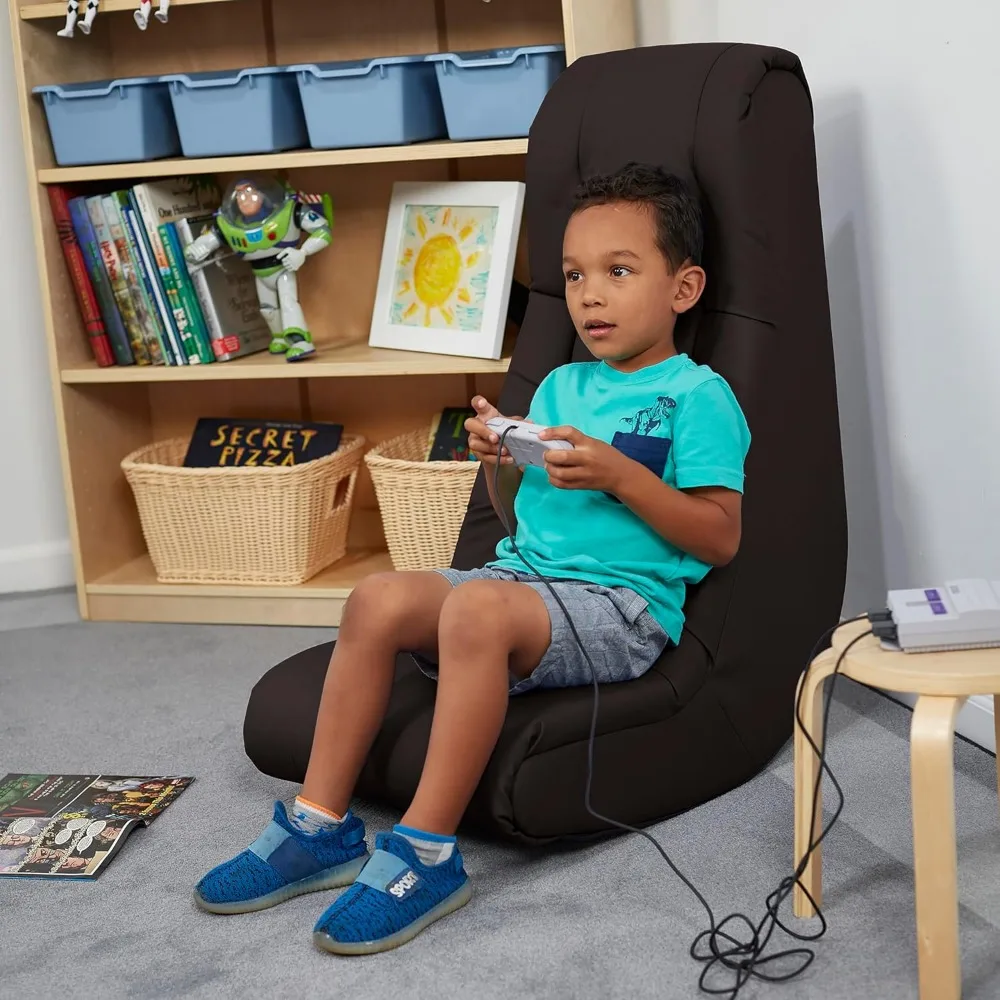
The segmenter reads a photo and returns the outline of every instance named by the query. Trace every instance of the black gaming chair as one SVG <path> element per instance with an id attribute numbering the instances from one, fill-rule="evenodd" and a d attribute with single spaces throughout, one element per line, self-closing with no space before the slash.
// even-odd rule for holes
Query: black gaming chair
<path id="1" fill-rule="evenodd" d="M 587 57 L 572 64 L 553 86 L 533 123 L 526 166 L 526 205 L 531 281 L 527 310 L 499 403 L 502 413 L 525 413 L 538 382 L 555 366 L 590 357 L 575 335 L 563 299 L 561 241 L 574 190 L 583 177 L 616 169 L 631 160 L 660 164 L 698 188 L 705 208 L 707 290 L 700 306 L 678 330 L 679 347 L 729 380 L 745 412 L 754 437 L 746 467 L 743 538 L 739 556 L 688 593 L 683 640 L 640 680 L 602 686 L 592 803 L 599 812 L 634 825 L 649 824 L 721 794 L 757 774 L 791 734 L 794 687 L 813 642 L 839 616 L 845 580 L 846 522 L 836 391 L 809 91 L 799 61 L 789 51 L 750 45 L 707 44 L 642 48 Z M 514 697 L 501 737 L 465 819 L 467 826 L 527 844 L 608 833 L 583 807 L 592 689 L 585 687 Z M 265 673 L 251 695 L 244 728 L 246 752 L 269 775 L 301 781 L 307 763 L 316 711 L 332 645 L 326 642 L 294 656 Z M 389 712 L 361 776 L 357 794 L 404 810 L 417 784 L 429 734 L 435 687 L 401 655 Z M 466 569 L 488 561 L 502 532 L 479 476 L 452 564 Z"/>

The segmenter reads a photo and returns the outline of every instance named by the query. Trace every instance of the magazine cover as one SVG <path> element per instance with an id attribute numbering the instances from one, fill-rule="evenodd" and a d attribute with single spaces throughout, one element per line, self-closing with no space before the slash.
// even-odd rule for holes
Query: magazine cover
<path id="1" fill-rule="evenodd" d="M 106 867 L 133 829 L 140 825 L 148 826 L 194 779 L 190 777 L 166 776 L 137 777 L 104 775 L 32 774 L 12 774 L 0 778 L 0 877 L 21 876 L 65 878 L 94 878 Z"/>

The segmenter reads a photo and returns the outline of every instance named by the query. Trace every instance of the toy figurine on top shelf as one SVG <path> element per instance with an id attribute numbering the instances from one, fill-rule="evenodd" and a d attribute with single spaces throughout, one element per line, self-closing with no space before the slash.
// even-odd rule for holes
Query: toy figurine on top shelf
<path id="1" fill-rule="evenodd" d="M 315 347 L 298 300 L 296 273 L 307 257 L 325 248 L 331 241 L 333 215 L 330 195 L 311 195 L 296 191 L 274 178 L 254 177 L 235 180 L 226 190 L 212 228 L 205 231 L 185 249 L 185 256 L 190 264 L 206 266 L 224 258 L 228 253 L 209 260 L 210 255 L 223 246 L 249 262 L 254 271 L 260 310 L 271 332 L 269 349 L 272 354 L 284 354 L 287 361 L 298 361 L 314 353 Z M 307 236 L 300 248 L 299 240 L 303 231 Z"/>
<path id="2" fill-rule="evenodd" d="M 73 38 L 75 29 L 78 25 L 81 31 L 86 35 L 90 35 L 91 27 L 98 11 L 99 0 L 87 0 L 84 18 L 78 23 L 79 0 L 67 0 L 65 26 L 57 32 L 58 37 Z"/>
<path id="3" fill-rule="evenodd" d="M 140 0 L 139 7 L 134 11 L 133 16 L 136 23 L 141 30 L 145 31 L 147 28 L 152 5 L 152 0 Z M 168 23 L 168 15 L 170 0 L 159 0 L 159 6 L 157 11 L 154 16 L 160 22 L 164 24 Z"/>
<path id="4" fill-rule="evenodd" d="M 79 0 L 67 0 L 65 27 L 57 32 L 58 37 L 73 38 L 76 26 L 86 35 L 90 34 L 91 28 L 99 7 L 99 0 L 87 0 L 85 14 L 83 20 L 78 21 Z M 145 31 L 148 25 L 153 0 L 139 0 L 139 5 L 133 14 L 135 22 L 141 30 Z M 156 19 L 162 23 L 167 24 L 170 0 L 159 0 L 158 10 L 155 15 Z"/>

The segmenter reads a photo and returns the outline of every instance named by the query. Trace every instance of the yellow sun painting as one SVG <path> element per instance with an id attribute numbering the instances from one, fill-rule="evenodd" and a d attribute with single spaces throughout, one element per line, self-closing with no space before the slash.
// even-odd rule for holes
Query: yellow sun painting
<path id="1" fill-rule="evenodd" d="M 395 324 L 453 330 L 479 331 L 482 327 L 485 299 L 489 278 L 498 211 L 497 206 L 461 206 L 405 205 L 391 308 L 391 322 Z"/>

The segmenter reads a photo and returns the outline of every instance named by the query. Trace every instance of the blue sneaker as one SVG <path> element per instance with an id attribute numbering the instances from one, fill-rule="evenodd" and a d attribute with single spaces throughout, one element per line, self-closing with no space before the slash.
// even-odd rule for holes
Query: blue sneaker
<path id="1" fill-rule="evenodd" d="M 247 850 L 214 868 L 199 881 L 194 891 L 195 902 L 205 911 L 222 914 L 243 913 L 267 908 L 301 894 L 351 884 L 363 868 L 368 858 L 363 822 L 349 812 L 336 830 L 309 835 L 297 829 L 288 819 L 284 804 L 278 800 L 275 804 L 273 819 L 260 836 Z"/>
<path id="2" fill-rule="evenodd" d="M 369 954 L 388 950 L 408 942 L 430 924 L 464 905 L 472 895 L 471 884 L 457 848 L 449 859 L 436 865 L 425 865 L 419 859 L 412 845 L 403 837 L 393 833 L 379 833 L 376 838 L 376 849 L 353 885 L 322 914 L 313 930 L 314 943 L 323 950 L 344 955 Z"/>

